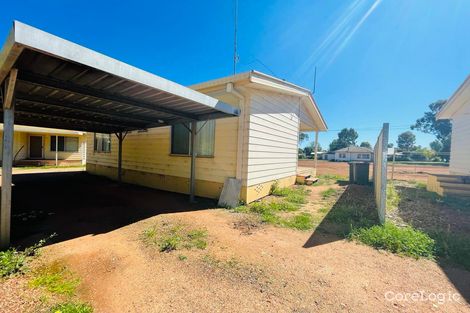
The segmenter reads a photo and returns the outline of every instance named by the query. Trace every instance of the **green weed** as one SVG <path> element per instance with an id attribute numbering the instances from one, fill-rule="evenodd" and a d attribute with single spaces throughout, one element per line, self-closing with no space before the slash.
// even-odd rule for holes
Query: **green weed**
<path id="1" fill-rule="evenodd" d="M 14 248 L 11 248 L 5 251 L 0 251 L 0 278 L 7 277 L 14 274 L 24 272 L 27 264 L 30 258 L 36 256 L 38 253 L 40 248 L 45 244 L 48 239 L 52 238 L 56 234 L 52 234 L 49 238 L 40 240 L 37 244 L 27 248 L 23 251 L 18 251 Z"/>
<path id="2" fill-rule="evenodd" d="M 52 308 L 51 307 L 50 313 L 91 313 L 93 312 L 93 308 L 88 304 L 77 302 L 66 302 L 57 305 Z"/>
<path id="3" fill-rule="evenodd" d="M 384 225 L 377 225 L 367 228 L 360 228 L 354 229 L 350 235 L 350 238 L 379 249 L 383 249 L 395 253 L 416 258 L 424 257 L 426 258 L 430 258 L 434 257 L 435 241 L 430 236 L 423 232 L 415 229 L 409 226 L 405 227 L 399 227 L 387 221 Z"/>

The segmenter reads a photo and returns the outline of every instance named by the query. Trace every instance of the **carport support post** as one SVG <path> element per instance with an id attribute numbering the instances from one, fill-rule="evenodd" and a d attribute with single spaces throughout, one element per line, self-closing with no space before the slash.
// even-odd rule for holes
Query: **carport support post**
<path id="1" fill-rule="evenodd" d="M 6 249 L 10 244 L 10 233 L 11 211 L 11 194 L 13 155 L 14 122 L 14 90 L 16 81 L 17 71 L 16 69 L 11 69 L 9 78 L 5 83 L 5 90 L 3 94 L 3 149 L 1 187 L 0 226 L 0 249 Z"/>
<path id="2" fill-rule="evenodd" d="M 315 142 L 314 151 L 314 155 L 315 161 L 314 159 L 315 176 L 316 176 L 317 167 L 318 155 L 318 137 L 319 133 L 317 130 L 315 133 Z"/>
<path id="3" fill-rule="evenodd" d="M 58 136 L 56 133 L 55 140 L 55 165 L 57 168 L 58 164 Z"/>
<path id="4" fill-rule="evenodd" d="M 122 132 L 118 132 L 116 135 L 118 139 L 118 182 L 122 182 L 122 146 L 124 138 Z"/>
<path id="5" fill-rule="evenodd" d="M 191 124 L 191 159 L 190 180 L 190 202 L 195 202 L 195 176 L 196 154 L 196 147 L 197 125 L 197 121 L 192 121 Z"/>

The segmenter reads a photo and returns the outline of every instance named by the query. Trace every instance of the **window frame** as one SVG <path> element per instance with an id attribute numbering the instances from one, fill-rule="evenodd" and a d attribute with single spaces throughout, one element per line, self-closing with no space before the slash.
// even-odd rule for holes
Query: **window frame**
<path id="1" fill-rule="evenodd" d="M 93 149 L 93 153 L 111 153 L 112 149 L 112 138 L 111 134 L 103 133 L 96 133 L 95 131 L 94 136 Z M 97 140 L 97 135 L 105 135 L 109 136 L 109 141 L 108 150 L 98 149 Z"/>
<path id="2" fill-rule="evenodd" d="M 63 152 L 76 153 L 80 151 L 80 144 L 79 137 L 71 136 L 54 135 L 50 135 L 50 139 L 49 150 L 51 152 L 56 152 L 56 148 L 58 152 Z M 76 149 L 74 150 L 67 150 L 66 148 L 67 144 L 67 140 L 71 140 L 72 139 L 76 140 L 77 144 Z M 59 147 L 55 147 L 57 141 Z M 56 142 L 56 137 L 58 137 L 58 138 Z"/>
<path id="3" fill-rule="evenodd" d="M 170 137 L 169 154 L 170 156 L 181 157 L 191 157 L 191 133 L 190 129 L 186 129 L 188 132 L 188 154 L 182 153 L 174 153 L 173 150 L 173 144 L 174 134 L 173 129 L 174 125 L 170 126 Z M 202 123 L 204 128 L 208 122 L 212 122 L 214 123 L 213 130 L 212 153 L 213 154 L 207 155 L 202 155 L 198 153 L 196 155 L 197 158 L 213 158 L 215 157 L 216 135 L 216 130 L 217 124 L 215 118 L 214 120 L 198 121 L 197 120 L 196 127 L 197 127 L 199 123 Z M 199 131 L 203 129 L 198 127 Z M 188 126 L 190 128 L 190 122 Z"/>

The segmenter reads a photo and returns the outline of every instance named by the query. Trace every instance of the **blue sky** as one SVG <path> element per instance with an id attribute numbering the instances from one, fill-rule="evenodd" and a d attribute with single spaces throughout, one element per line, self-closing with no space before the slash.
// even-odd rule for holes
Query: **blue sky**
<path id="1" fill-rule="evenodd" d="M 320 134 L 320 142 L 325 148 L 342 127 L 355 127 L 359 133 L 359 141 L 374 141 L 382 122 L 389 122 L 391 126 L 391 141 L 395 142 L 398 134 L 406 130 L 434 100 L 448 98 L 470 72 L 470 1 L 466 0 L 327 0 L 255 1 L 239 0 L 239 57 L 238 72 L 255 69 L 277 76 L 308 88 L 313 88 L 313 69 L 317 66 L 317 81 L 315 97 L 331 131 Z M 4 3 L 0 19 L 0 36 L 5 38 L 14 18 L 182 84 L 187 85 L 231 74 L 233 41 L 233 1 L 71 1 L 23 0 Z M 433 140 L 432 136 L 416 133 L 418 144 L 425 146 Z"/>

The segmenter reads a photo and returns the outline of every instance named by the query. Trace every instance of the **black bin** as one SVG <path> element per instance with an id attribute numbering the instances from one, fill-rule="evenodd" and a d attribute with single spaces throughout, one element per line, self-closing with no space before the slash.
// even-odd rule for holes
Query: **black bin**
<path id="1" fill-rule="evenodd" d="M 349 162 L 349 180 L 350 184 L 368 185 L 369 181 L 369 162 Z"/>

